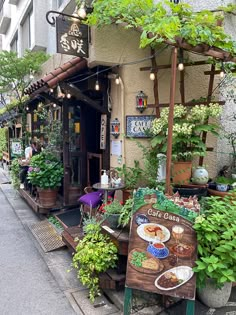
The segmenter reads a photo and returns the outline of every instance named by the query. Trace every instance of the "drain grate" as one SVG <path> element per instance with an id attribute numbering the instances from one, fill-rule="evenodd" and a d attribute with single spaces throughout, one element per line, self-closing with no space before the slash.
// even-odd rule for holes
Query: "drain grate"
<path id="1" fill-rule="evenodd" d="M 30 226 L 29 227 L 32 233 L 35 237 L 44 251 L 49 252 L 60 248 L 66 246 L 64 242 L 63 243 L 62 238 L 53 227 L 47 220 L 45 220 L 34 224 Z"/>

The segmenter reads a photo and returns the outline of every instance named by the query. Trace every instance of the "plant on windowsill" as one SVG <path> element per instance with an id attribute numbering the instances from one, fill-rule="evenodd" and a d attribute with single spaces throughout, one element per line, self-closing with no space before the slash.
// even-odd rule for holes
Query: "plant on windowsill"
<path id="1" fill-rule="evenodd" d="M 99 222 L 96 223 L 90 223 L 85 231 L 86 234 L 82 240 L 79 240 L 75 253 L 72 260 L 72 265 L 77 271 L 77 276 L 80 280 L 82 284 L 86 286 L 89 290 L 89 296 L 91 301 L 94 302 L 96 296 L 100 296 L 99 278 L 99 274 L 105 271 L 110 268 L 114 268 L 116 266 L 116 262 L 118 258 L 117 253 L 117 249 L 113 242 L 108 238 L 110 237 L 101 233 L 101 227 Z"/>
<path id="2" fill-rule="evenodd" d="M 236 229 L 235 225 L 236 217 L 236 200 L 231 195 L 224 198 L 214 197 L 213 196 L 205 199 L 204 213 L 195 219 L 195 223 L 193 227 L 197 234 L 198 248 L 198 257 L 194 270 L 197 274 L 197 287 L 201 289 L 200 293 L 204 303 L 211 307 L 220 307 L 224 305 L 214 305 L 206 301 L 207 291 L 210 292 L 210 288 L 216 289 L 218 288 L 222 288 L 224 284 L 236 281 Z M 213 295 L 217 303 L 222 302 L 223 291 L 219 290 L 220 295 L 218 300 L 216 296 L 217 292 L 213 291 Z M 229 298 L 231 285 L 229 285 L 228 294 L 225 298 L 225 304 Z M 202 287 L 206 286 L 206 292 Z M 208 283 L 208 279 L 210 279 L 210 284 Z"/>

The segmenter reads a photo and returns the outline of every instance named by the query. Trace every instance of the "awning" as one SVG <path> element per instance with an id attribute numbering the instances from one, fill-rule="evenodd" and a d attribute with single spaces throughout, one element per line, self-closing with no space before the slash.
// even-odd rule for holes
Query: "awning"
<path id="1" fill-rule="evenodd" d="M 87 60 L 79 57 L 75 57 L 49 73 L 42 78 L 33 83 L 26 89 L 25 88 L 24 94 L 31 96 L 35 96 L 35 95 L 46 91 L 51 88 L 56 88 L 57 84 L 63 81 L 69 77 L 86 68 L 87 66 Z"/>

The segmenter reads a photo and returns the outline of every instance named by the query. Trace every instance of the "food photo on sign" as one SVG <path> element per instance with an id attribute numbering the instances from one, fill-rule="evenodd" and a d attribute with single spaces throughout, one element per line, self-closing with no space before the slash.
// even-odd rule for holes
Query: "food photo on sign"
<path id="1" fill-rule="evenodd" d="M 147 188 L 141 188 L 137 190 L 134 199 L 134 213 L 131 226 L 129 244 L 127 269 L 126 286 L 130 288 L 187 299 L 195 299 L 196 280 L 193 269 L 197 254 L 197 245 L 196 234 L 192 227 L 194 220 L 198 214 L 200 207 L 196 197 L 185 198 L 181 198 L 178 193 L 172 196 L 165 196 L 162 192 Z"/>

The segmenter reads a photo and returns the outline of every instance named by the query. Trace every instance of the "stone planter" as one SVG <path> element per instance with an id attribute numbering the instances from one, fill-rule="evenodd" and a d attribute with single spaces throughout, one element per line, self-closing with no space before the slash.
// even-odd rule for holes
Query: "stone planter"
<path id="1" fill-rule="evenodd" d="M 231 292 L 232 287 L 232 283 L 225 283 L 223 287 L 221 289 L 217 289 L 212 279 L 208 279 L 206 283 L 206 287 L 201 289 L 198 289 L 197 293 L 200 300 L 202 302 L 207 306 L 213 308 L 219 308 L 225 306 L 229 299 Z"/>

